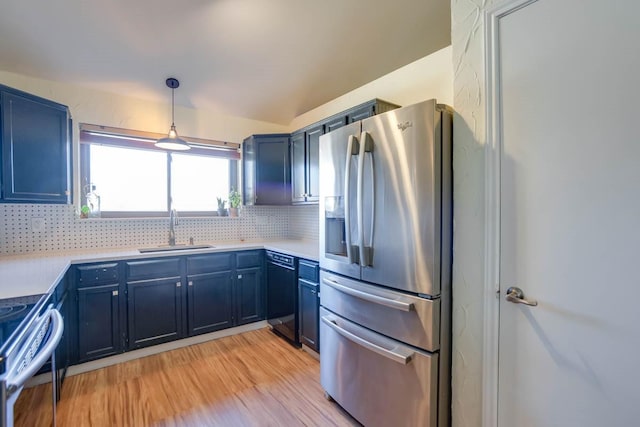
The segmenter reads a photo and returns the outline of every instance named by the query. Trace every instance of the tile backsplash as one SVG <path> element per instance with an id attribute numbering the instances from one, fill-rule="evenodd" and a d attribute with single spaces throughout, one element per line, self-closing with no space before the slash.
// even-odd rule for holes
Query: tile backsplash
<path id="1" fill-rule="evenodd" d="M 319 209 L 318 205 L 304 205 L 302 206 L 294 206 L 290 207 L 290 218 L 289 237 L 293 239 L 299 239 L 318 240 L 319 232 Z"/>
<path id="2" fill-rule="evenodd" d="M 0 204 L 0 255 L 12 255 L 39 252 L 49 252 L 88 249 L 153 246 L 167 243 L 168 235 L 168 218 L 106 219 L 81 219 L 76 216 L 74 205 L 23 204 Z M 179 218 L 179 224 L 175 227 L 177 241 L 187 243 L 192 236 L 195 243 L 225 241 L 292 238 L 297 239 L 318 239 L 318 206 L 293 206 L 291 207 L 243 207 L 239 218 L 218 217 L 202 218 Z M 39 230 L 38 225 L 44 218 L 44 227 Z"/>

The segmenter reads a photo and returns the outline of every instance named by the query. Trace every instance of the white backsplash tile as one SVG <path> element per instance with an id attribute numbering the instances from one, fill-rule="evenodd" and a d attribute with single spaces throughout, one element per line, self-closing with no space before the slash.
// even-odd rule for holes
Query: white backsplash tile
<path id="1" fill-rule="evenodd" d="M 77 217 L 74 206 L 38 204 L 0 204 L 0 255 L 10 255 L 40 252 L 53 252 L 83 249 L 89 249 L 154 246 L 168 243 L 168 218 L 127 219 L 81 219 Z M 187 243 L 192 236 L 195 243 L 225 241 L 269 239 L 318 239 L 318 206 L 295 206 L 293 207 L 243 207 L 239 218 L 220 217 L 200 218 L 179 218 L 179 224 L 175 229 L 177 242 Z M 44 231 L 33 231 L 32 224 L 33 218 L 44 218 Z"/>
<path id="2" fill-rule="evenodd" d="M 302 206 L 294 206 L 290 207 L 290 217 L 291 219 L 289 232 L 290 234 L 290 238 L 297 239 L 318 240 L 319 232 L 319 209 L 318 205 L 304 205 Z"/>

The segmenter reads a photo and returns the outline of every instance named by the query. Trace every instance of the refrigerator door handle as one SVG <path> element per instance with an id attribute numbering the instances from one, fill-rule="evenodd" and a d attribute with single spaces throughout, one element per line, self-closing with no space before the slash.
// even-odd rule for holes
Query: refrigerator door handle
<path id="1" fill-rule="evenodd" d="M 360 141 L 358 165 L 357 190 L 357 208 L 358 228 L 359 232 L 358 241 L 360 262 L 363 267 L 372 266 L 371 257 L 373 237 L 375 202 L 375 191 L 373 175 L 373 142 L 369 132 L 363 131 L 360 136 Z M 368 154 L 372 171 L 371 186 L 371 195 L 372 199 L 371 206 L 371 220 L 370 237 L 369 246 L 365 245 L 364 218 L 364 164 L 365 154 Z"/>
<path id="2" fill-rule="evenodd" d="M 383 297 L 375 295 L 355 289 L 342 285 L 335 281 L 324 278 L 323 277 L 322 282 L 327 285 L 343 293 L 374 303 L 392 308 L 398 310 L 408 312 L 414 309 L 414 304 Z"/>
<path id="3" fill-rule="evenodd" d="M 371 172 L 370 188 L 371 200 L 370 207 L 371 205 L 370 214 L 370 226 L 368 243 L 365 247 L 366 254 L 367 256 L 365 265 L 369 266 L 373 266 L 373 243 L 375 219 L 375 203 L 376 199 L 375 184 L 375 175 L 373 153 L 373 143 L 371 138 L 367 132 L 367 138 L 365 141 L 365 151 L 369 160 L 369 164 Z"/>
<path id="4" fill-rule="evenodd" d="M 345 241 L 348 261 L 350 265 L 357 262 L 354 257 L 352 246 L 351 231 L 350 197 L 351 165 L 352 156 L 358 154 L 359 150 L 359 145 L 357 137 L 353 135 L 349 135 L 346 152 L 344 188 L 344 202 L 345 234 Z"/>
<path id="5" fill-rule="evenodd" d="M 322 316 L 322 322 L 339 334 L 345 338 L 364 348 L 376 353 L 402 365 L 407 365 L 411 360 L 414 354 L 415 353 L 407 348 L 402 348 L 396 345 L 391 349 L 384 348 L 361 337 L 339 326 L 327 316 Z M 401 352 L 392 351 L 397 349 L 404 350 Z"/>

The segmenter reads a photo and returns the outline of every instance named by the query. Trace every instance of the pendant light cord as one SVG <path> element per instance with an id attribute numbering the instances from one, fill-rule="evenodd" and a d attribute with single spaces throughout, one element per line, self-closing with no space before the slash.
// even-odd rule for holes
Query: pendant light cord
<path id="1" fill-rule="evenodd" d="M 172 127 L 176 126 L 175 125 L 174 112 L 174 106 L 175 102 L 174 98 L 175 88 L 172 88 Z"/>

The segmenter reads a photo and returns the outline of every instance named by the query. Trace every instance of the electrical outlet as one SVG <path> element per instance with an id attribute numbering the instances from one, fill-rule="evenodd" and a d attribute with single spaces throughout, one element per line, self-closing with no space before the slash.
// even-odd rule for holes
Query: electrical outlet
<path id="1" fill-rule="evenodd" d="M 33 232 L 44 232 L 45 230 L 45 218 L 41 217 L 32 217 L 31 220 L 31 228 Z"/>

